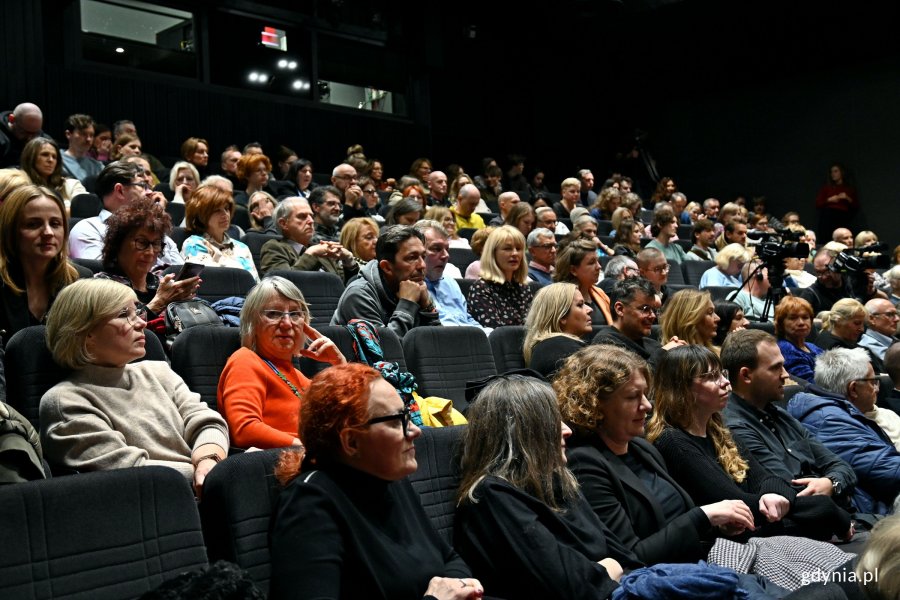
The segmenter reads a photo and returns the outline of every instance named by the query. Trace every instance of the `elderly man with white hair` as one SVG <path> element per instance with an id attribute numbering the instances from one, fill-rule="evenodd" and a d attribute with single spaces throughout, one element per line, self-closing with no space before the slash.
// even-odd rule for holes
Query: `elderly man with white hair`
<path id="1" fill-rule="evenodd" d="M 558 246 L 553 231 L 543 227 L 537 227 L 529 233 L 526 243 L 530 257 L 528 268 L 528 274 L 530 279 L 542 285 L 549 285 L 553 283 L 552 279 L 555 268 Z"/>
<path id="2" fill-rule="evenodd" d="M 824 445 L 852 466 L 857 476 L 858 483 L 853 499 L 859 512 L 885 514 L 889 513 L 900 490 L 900 454 L 879 423 L 897 422 L 897 413 L 875 407 L 881 381 L 875 374 L 865 348 L 835 348 L 824 353 L 817 358 L 815 370 L 815 384 L 792 398 L 788 405 L 788 412 L 799 421 Z M 896 426 L 900 432 L 900 422 Z"/>
<path id="3" fill-rule="evenodd" d="M 883 360 L 888 347 L 900 341 L 896 336 L 897 326 L 900 321 L 898 310 L 891 301 L 880 298 L 874 298 L 865 304 L 867 316 L 866 321 L 866 331 L 859 341 L 859 345 L 866 348 L 879 358 Z"/>

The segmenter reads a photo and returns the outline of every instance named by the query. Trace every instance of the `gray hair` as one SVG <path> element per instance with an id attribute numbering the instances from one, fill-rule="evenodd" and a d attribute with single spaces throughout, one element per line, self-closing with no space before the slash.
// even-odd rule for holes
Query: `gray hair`
<path id="1" fill-rule="evenodd" d="M 174 164 L 170 171 L 169 180 L 169 187 L 173 192 L 176 188 L 176 182 L 179 170 L 186 169 L 191 173 L 197 186 L 200 186 L 201 180 L 198 169 L 192 163 L 185 161 L 179 161 Z"/>
<path id="2" fill-rule="evenodd" d="M 546 228 L 542 227 L 539 227 L 532 230 L 528 235 L 526 243 L 527 247 L 530 248 L 537 246 L 541 237 L 552 237 L 555 241 L 555 233 Z"/>
<path id="3" fill-rule="evenodd" d="M 449 236 L 448 232 L 444 228 L 438 221 L 429 219 L 421 219 L 412 226 L 424 236 L 427 230 L 432 229 L 442 238 L 447 239 Z"/>
<path id="4" fill-rule="evenodd" d="M 815 373 L 815 382 L 819 387 L 836 394 L 846 395 L 850 382 L 867 377 L 870 360 L 867 351 L 863 348 L 834 348 L 818 356 L 816 360 Z"/>
<path id="5" fill-rule="evenodd" d="M 900 279 L 900 265 L 896 265 L 883 274 L 884 278 L 890 280 L 896 280 Z"/>
<path id="6" fill-rule="evenodd" d="M 283 229 L 279 222 L 282 219 L 288 219 L 295 209 L 295 206 L 299 204 L 304 204 L 309 205 L 309 201 L 304 198 L 295 196 L 285 198 L 278 204 L 273 212 L 273 222 L 275 225 L 278 232 L 283 235 Z"/>
<path id="7" fill-rule="evenodd" d="M 240 313 L 240 330 L 242 346 L 256 351 L 256 334 L 261 318 L 263 307 L 273 296 L 278 295 L 299 304 L 304 315 L 304 320 L 309 323 L 309 308 L 301 292 L 291 281 L 279 276 L 268 276 L 255 285 L 247 295 Z"/>
<path id="8" fill-rule="evenodd" d="M 617 279 L 626 268 L 630 267 L 637 269 L 637 263 L 631 258 L 623 255 L 619 255 L 611 258 L 604 270 L 604 277 L 609 278 Z"/>

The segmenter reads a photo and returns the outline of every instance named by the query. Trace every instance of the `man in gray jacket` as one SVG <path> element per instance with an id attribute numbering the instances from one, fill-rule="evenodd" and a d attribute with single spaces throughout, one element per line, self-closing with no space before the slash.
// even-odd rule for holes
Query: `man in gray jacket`
<path id="1" fill-rule="evenodd" d="M 426 325 L 440 325 L 438 314 L 425 283 L 425 247 L 423 234 L 410 226 L 396 225 L 382 228 L 376 244 L 376 258 L 365 265 L 360 271 L 360 276 L 348 285 L 341 297 L 331 322 L 332 325 L 343 325 L 354 319 L 363 319 L 377 326 L 387 326 L 402 338 L 411 328 Z"/>

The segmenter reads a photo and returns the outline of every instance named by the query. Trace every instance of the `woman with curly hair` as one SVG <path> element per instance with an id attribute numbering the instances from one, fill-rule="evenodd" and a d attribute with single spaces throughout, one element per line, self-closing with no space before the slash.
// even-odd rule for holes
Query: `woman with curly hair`
<path id="1" fill-rule="evenodd" d="M 263 191 L 269 181 L 270 173 L 272 166 L 270 159 L 266 156 L 262 154 L 244 154 L 239 161 L 236 170 L 236 175 L 239 181 L 246 186 L 245 191 L 239 191 L 234 194 L 235 203 L 244 206 L 248 206 L 250 196 L 259 191 Z"/>
<path id="2" fill-rule="evenodd" d="M 601 191 L 596 202 L 591 208 L 590 215 L 598 220 L 611 220 L 614 212 L 620 207 L 624 196 L 617 187 L 607 187 Z"/>
<path id="3" fill-rule="evenodd" d="M 663 177 L 657 185 L 656 189 L 651 197 L 651 205 L 654 206 L 660 202 L 669 202 L 672 195 L 677 191 L 677 187 L 673 179 L 669 177 Z"/>
<path id="4" fill-rule="evenodd" d="M 670 350 L 660 359 L 655 372 L 650 396 L 654 403 L 654 411 L 647 428 L 646 438 L 663 456 L 669 472 L 677 483 L 687 491 L 696 504 L 706 504 L 728 499 L 741 499 L 751 510 L 757 527 L 762 528 L 756 535 L 779 535 L 795 531 L 807 537 L 829 540 L 834 533 L 844 538 L 852 535 L 849 517 L 825 496 L 799 496 L 789 482 L 770 472 L 755 459 L 752 453 L 739 446 L 726 425 L 722 413 L 729 399 L 731 385 L 718 356 L 711 350 L 701 345 L 688 345 Z"/>

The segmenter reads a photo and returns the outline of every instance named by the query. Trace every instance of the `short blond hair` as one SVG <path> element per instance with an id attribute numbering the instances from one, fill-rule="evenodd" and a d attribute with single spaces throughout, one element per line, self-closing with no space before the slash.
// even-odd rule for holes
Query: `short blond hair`
<path id="1" fill-rule="evenodd" d="M 47 344 L 56 362 L 69 369 L 81 369 L 93 362 L 94 358 L 87 350 L 85 342 L 89 333 L 107 321 L 117 316 L 124 306 L 136 302 L 137 298 L 133 290 L 125 285 L 106 279 L 81 279 L 67 286 L 60 291 L 49 312 L 47 320 Z"/>
<path id="2" fill-rule="evenodd" d="M 567 188 L 572 187 L 576 187 L 580 190 L 581 186 L 581 182 L 578 178 L 570 177 L 563 180 L 560 186 L 560 190 L 562 191 Z"/>
<path id="3" fill-rule="evenodd" d="M 496 250 L 505 243 L 513 241 L 522 253 L 522 258 L 516 271 L 513 275 L 513 279 L 516 283 L 525 284 L 528 278 L 528 265 L 524 255 L 525 239 L 522 233 L 518 229 L 508 225 L 504 225 L 494 230 L 487 238 L 481 256 L 481 278 L 489 282 L 502 283 L 506 281 L 504 273 L 497 264 L 495 256 Z"/>
<path id="4" fill-rule="evenodd" d="M 737 260 L 745 264 L 749 262 L 752 256 L 751 252 L 743 245 L 736 243 L 732 243 L 723 247 L 715 257 L 715 263 L 722 270 L 727 269 L 732 260 Z"/>

